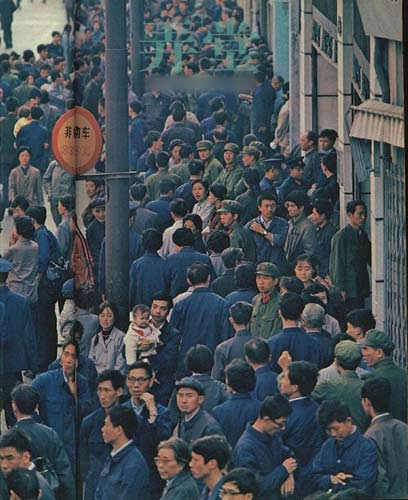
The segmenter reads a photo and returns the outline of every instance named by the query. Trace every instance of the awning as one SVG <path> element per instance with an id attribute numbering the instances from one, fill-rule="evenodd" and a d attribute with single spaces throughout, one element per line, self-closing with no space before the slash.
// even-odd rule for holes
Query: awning
<path id="1" fill-rule="evenodd" d="M 397 106 L 371 99 L 368 99 L 358 106 L 351 106 L 355 113 L 354 119 L 352 125 L 349 135 L 355 138 L 387 143 L 397 147 L 404 148 L 404 111 L 402 106 Z"/>

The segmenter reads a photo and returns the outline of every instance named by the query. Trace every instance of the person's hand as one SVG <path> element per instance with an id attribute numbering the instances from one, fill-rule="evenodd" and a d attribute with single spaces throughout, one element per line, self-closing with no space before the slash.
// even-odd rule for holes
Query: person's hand
<path id="1" fill-rule="evenodd" d="M 324 278 L 324 280 L 329 288 L 333 286 L 332 283 L 331 279 L 329 275 L 326 275 Z"/>
<path id="2" fill-rule="evenodd" d="M 289 457 L 291 458 L 287 458 L 282 464 L 282 466 L 286 468 L 287 472 L 290 474 L 295 471 L 297 467 L 297 463 L 295 458 Z"/>
<path id="3" fill-rule="evenodd" d="M 152 348 L 153 347 L 155 343 L 153 342 L 149 339 L 143 339 L 143 338 L 140 340 L 139 347 L 141 351 L 146 351 Z"/>
<path id="4" fill-rule="evenodd" d="M 314 280 L 316 282 L 320 284 L 326 288 L 328 289 L 329 286 L 325 278 L 324 280 L 321 276 L 317 275 Z"/>
<path id="5" fill-rule="evenodd" d="M 284 370 L 287 368 L 292 361 L 292 359 L 290 353 L 287 351 L 283 351 L 281 355 L 278 360 L 278 365 Z"/>
<path id="6" fill-rule="evenodd" d="M 290 474 L 287 480 L 282 484 L 280 489 L 281 495 L 284 498 L 294 494 L 295 482 L 294 478 L 292 474 Z"/>
<path id="7" fill-rule="evenodd" d="M 140 399 L 144 401 L 146 406 L 148 410 L 155 408 L 156 408 L 155 399 L 153 394 L 146 392 L 145 393 L 144 392 L 140 398 Z"/>
<path id="8" fill-rule="evenodd" d="M 253 222 L 250 226 L 250 228 L 251 230 L 260 234 L 263 234 L 265 230 L 265 229 L 261 224 L 257 222 Z"/>
<path id="9" fill-rule="evenodd" d="M 336 475 L 331 475 L 330 478 L 331 483 L 335 485 L 338 484 L 342 485 L 346 485 L 346 482 L 348 478 L 352 478 L 353 477 L 352 474 L 348 474 L 341 472 Z"/>

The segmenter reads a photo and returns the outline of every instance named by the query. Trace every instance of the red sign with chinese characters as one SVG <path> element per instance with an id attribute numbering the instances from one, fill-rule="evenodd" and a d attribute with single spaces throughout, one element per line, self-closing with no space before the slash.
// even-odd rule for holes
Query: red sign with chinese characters
<path id="1" fill-rule="evenodd" d="M 91 112 L 82 107 L 77 106 L 73 109 L 63 114 L 57 121 L 53 129 L 52 136 L 52 146 L 55 157 L 59 164 L 73 175 L 82 174 L 94 167 L 100 155 L 102 147 L 102 136 L 99 124 Z"/>

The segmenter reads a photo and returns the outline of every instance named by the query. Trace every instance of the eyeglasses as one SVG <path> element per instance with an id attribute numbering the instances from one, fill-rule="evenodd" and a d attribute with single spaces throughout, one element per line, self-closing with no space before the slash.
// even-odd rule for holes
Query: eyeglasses
<path id="1" fill-rule="evenodd" d="M 167 464 L 167 463 L 175 461 L 175 459 L 163 459 L 159 457 L 155 457 L 154 460 L 156 464 L 160 463 Z"/>
<path id="2" fill-rule="evenodd" d="M 147 381 L 151 379 L 151 377 L 128 377 L 128 381 L 132 383 L 137 383 L 142 384 Z"/>
<path id="3" fill-rule="evenodd" d="M 241 495 L 242 493 L 238 491 L 223 489 L 223 488 L 219 490 L 220 495 L 222 496 L 226 495 L 230 496 L 234 496 Z"/>
<path id="4" fill-rule="evenodd" d="M 286 420 L 282 422 L 278 422 L 277 420 L 272 419 L 270 420 L 280 428 L 282 429 L 284 428 L 286 424 Z"/>

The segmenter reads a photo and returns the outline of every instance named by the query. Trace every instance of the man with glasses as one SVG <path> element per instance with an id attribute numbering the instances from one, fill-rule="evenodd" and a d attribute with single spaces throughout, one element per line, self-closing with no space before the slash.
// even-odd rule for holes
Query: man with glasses
<path id="1" fill-rule="evenodd" d="M 281 395 L 267 396 L 260 407 L 259 415 L 253 424 L 249 424 L 239 440 L 234 450 L 232 462 L 235 467 L 246 467 L 259 475 L 259 500 L 266 500 L 275 495 L 287 496 L 293 493 L 295 485 L 293 474 L 297 467 L 296 461 L 291 455 L 291 451 L 282 444 L 280 433 L 285 429 L 286 421 L 292 410 L 290 403 Z"/>
<path id="2" fill-rule="evenodd" d="M 105 370 L 98 375 L 97 382 L 97 391 L 100 407 L 83 420 L 80 430 L 80 460 L 82 480 L 84 481 L 84 500 L 93 500 L 96 489 L 99 476 L 105 461 L 111 450 L 111 446 L 105 443 L 103 439 L 101 430 L 107 413 L 111 408 L 120 404 L 120 397 L 123 393 L 124 383 L 124 376 L 117 370 Z"/>
<path id="3" fill-rule="evenodd" d="M 221 500 L 253 500 L 257 498 L 259 488 L 256 476 L 250 469 L 241 467 L 231 470 L 230 472 L 223 476 L 223 480 L 221 488 L 219 492 Z"/>

